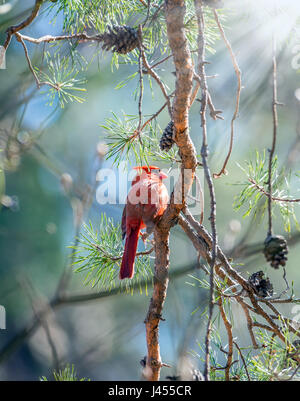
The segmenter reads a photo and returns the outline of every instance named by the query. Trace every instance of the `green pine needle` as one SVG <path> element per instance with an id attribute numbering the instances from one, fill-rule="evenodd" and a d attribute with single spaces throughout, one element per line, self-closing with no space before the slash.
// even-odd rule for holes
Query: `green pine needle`
<path id="1" fill-rule="evenodd" d="M 82 104 L 85 100 L 80 94 L 87 91 L 83 86 L 86 82 L 84 79 L 78 79 L 79 70 L 71 63 L 71 59 L 68 57 L 62 57 L 57 53 L 51 56 L 49 52 L 45 52 L 45 59 L 47 67 L 47 72 L 37 68 L 36 69 L 40 82 L 48 82 L 59 88 L 49 87 L 47 94 L 49 99 L 48 104 L 52 106 L 57 97 L 61 108 L 64 108 L 66 103 L 75 101 Z"/>
<path id="2" fill-rule="evenodd" d="M 252 180 L 267 192 L 268 192 L 268 161 L 266 157 L 266 153 L 261 154 L 257 151 L 255 155 L 255 161 L 248 160 L 245 168 L 239 166 L 246 176 L 247 180 L 236 185 L 242 185 L 242 189 L 240 192 L 235 198 L 233 207 L 237 211 L 243 208 L 243 218 L 252 215 L 257 219 L 262 219 L 267 211 L 268 203 L 268 197 L 264 194 L 249 181 Z M 291 179 L 290 175 L 284 169 L 278 170 L 278 159 L 275 157 L 272 164 L 272 183 L 273 191 L 272 196 L 276 198 L 291 198 L 289 191 L 289 182 Z M 274 209 L 274 214 L 277 207 L 283 221 L 285 230 L 290 233 L 292 225 L 293 222 L 298 230 L 300 227 L 295 212 L 295 203 L 290 203 L 277 201 L 273 201 Z M 281 188 L 285 185 L 285 189 Z"/>
<path id="3" fill-rule="evenodd" d="M 68 363 L 65 368 L 58 371 L 54 371 L 53 374 L 54 380 L 57 381 L 90 381 L 90 379 L 82 378 L 79 379 L 77 376 L 74 365 L 70 366 Z M 48 379 L 44 376 L 39 380 L 44 381 L 48 381 Z"/>
<path id="4" fill-rule="evenodd" d="M 124 246 L 122 242 L 122 236 L 120 224 L 115 225 L 112 219 L 102 213 L 99 230 L 94 229 L 91 222 L 83 225 L 83 229 L 78 239 L 78 245 L 69 247 L 74 249 L 73 258 L 74 256 L 74 269 L 76 273 L 82 273 L 84 276 L 84 284 L 101 289 L 110 291 L 114 288 L 120 288 L 120 291 L 124 291 L 128 293 L 133 293 L 133 287 L 142 282 L 152 277 L 152 271 L 150 265 L 150 259 L 149 255 L 145 255 L 137 256 L 135 262 L 135 273 L 132 279 L 119 280 L 118 278 Z M 139 292 L 142 293 L 142 286 L 139 286 Z M 145 290 L 147 295 L 147 286 Z"/>

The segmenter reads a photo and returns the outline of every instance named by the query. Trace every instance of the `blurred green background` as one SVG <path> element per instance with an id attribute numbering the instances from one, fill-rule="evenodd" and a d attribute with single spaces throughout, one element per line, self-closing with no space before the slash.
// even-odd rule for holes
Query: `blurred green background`
<path id="1" fill-rule="evenodd" d="M 111 73 L 110 53 L 92 63 L 87 73 L 87 87 L 86 100 L 83 104 L 69 102 L 63 110 L 55 103 L 49 107 L 44 88 L 36 92 L 34 80 L 28 69 L 21 44 L 13 39 L 6 56 L 6 69 L 0 71 L 0 160 L 6 176 L 1 172 L 0 185 L 4 186 L 0 214 L 0 304 L 6 308 L 6 330 L 0 330 L 0 380 L 35 380 L 43 375 L 50 377 L 53 366 L 53 356 L 43 326 L 39 327 L 7 353 L 7 344 L 30 323 L 34 312 L 28 284 L 39 305 L 52 299 L 63 271 L 70 261 L 71 250 L 67 247 L 73 244 L 78 228 L 75 221 L 81 209 L 80 196 L 86 192 L 87 185 L 94 186 L 97 167 L 112 167 L 110 160 L 101 162 L 97 153 L 97 145 L 105 141 L 105 132 L 100 126 L 111 112 L 133 114 L 137 112 L 137 102 L 132 94 L 138 83 L 137 77 L 124 87 L 116 91 L 117 84 L 136 71 L 136 66 L 122 65 Z M 238 212 L 233 211 L 233 202 L 241 187 L 235 184 L 246 179 L 238 164 L 245 167 L 245 160 L 255 159 L 255 149 L 262 151 L 271 146 L 272 125 L 271 102 L 271 26 L 275 26 L 280 40 L 278 51 L 278 85 L 279 99 L 285 106 L 279 108 L 279 134 L 277 146 L 279 165 L 300 172 L 300 119 L 299 75 L 292 63 L 300 36 L 295 28 L 298 16 L 291 12 L 275 21 L 263 7 L 258 6 L 241 9 L 235 0 L 229 3 L 226 22 L 226 31 L 237 56 L 243 76 L 243 86 L 240 113 L 235 127 L 236 134 L 234 150 L 227 169 L 229 174 L 215 181 L 217 200 L 217 221 L 220 245 L 230 254 L 247 232 L 246 244 L 259 244 L 264 241 L 267 229 L 266 218 L 256 222 L 250 217 L 243 218 L 243 209 Z M 48 324 L 61 364 L 74 363 L 79 375 L 99 380 L 132 380 L 141 378 L 140 361 L 146 353 L 144 322 L 151 294 L 151 287 L 147 294 L 119 294 L 91 302 L 62 306 L 49 315 Z M 207 305 L 208 293 L 198 287 L 196 281 L 186 274 L 170 281 L 160 332 L 161 350 L 163 361 L 172 365 L 172 369 L 163 368 L 162 377 L 176 372 L 177 366 L 186 362 L 200 369 L 203 363 L 192 352 L 201 353 L 206 320 L 201 316 Z M 217 173 L 227 153 L 231 119 L 235 104 L 236 79 L 229 55 L 222 41 L 218 40 L 215 46 L 215 54 L 208 53 L 208 75 L 217 75 L 209 83 L 216 108 L 223 110 L 224 121 L 208 120 L 211 170 Z M 197 254 L 178 226 L 171 232 L 171 272 L 191 265 L 191 275 L 203 277 L 203 273 L 196 269 Z M 250 273 L 260 270 L 266 271 L 278 293 L 285 288 L 281 273 L 270 268 L 260 252 L 247 257 L 241 256 L 234 260 L 245 277 Z M 293 282 L 296 295 L 300 290 L 299 264 L 300 252 L 295 224 L 285 237 L 292 239 L 287 267 L 288 282 Z M 34 37 L 61 33 L 62 17 L 57 18 L 55 24 L 50 24 L 51 16 L 44 13 L 24 32 Z M 29 0 L 15 2 L 10 12 L 0 15 L 1 43 L 5 40 L 5 29 L 11 24 L 20 21 L 34 2 Z M 123 205 L 99 205 L 94 197 L 91 206 L 83 221 L 91 220 L 96 228 L 103 212 L 120 222 Z M 201 143 L 199 103 L 195 102 L 190 116 L 191 134 L 199 154 Z M 146 85 L 143 109 L 146 114 L 154 113 L 164 102 L 155 85 L 155 99 Z M 250 343 L 244 318 L 234 307 L 236 333 L 241 344 L 245 346 Z M 83 275 L 71 273 L 69 294 L 96 292 L 83 285 Z M 174 82 L 172 62 L 161 66 L 160 74 L 172 89 Z M 61 181 L 70 175 L 78 191 L 67 196 Z M 291 194 L 299 197 L 299 180 L 292 179 L 290 188 Z M 39 60 L 41 48 L 29 46 L 33 60 Z M 275 216 L 276 233 L 283 233 L 283 225 L 280 216 Z M 166 110 L 158 119 L 162 128 L 169 122 Z M 91 57 L 94 48 L 84 44 L 80 51 Z M 291 306 L 281 309 L 286 316 L 292 316 Z M 209 210 L 205 210 L 205 225 L 209 228 Z M 221 334 L 226 342 L 226 336 L 221 327 Z M 299 218 L 299 206 L 294 208 Z M 31 139 L 38 136 L 36 143 Z"/>

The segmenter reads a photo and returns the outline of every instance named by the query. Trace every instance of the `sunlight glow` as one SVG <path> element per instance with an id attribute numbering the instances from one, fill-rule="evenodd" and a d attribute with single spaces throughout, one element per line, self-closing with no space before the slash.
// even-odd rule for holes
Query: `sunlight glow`
<path id="1" fill-rule="evenodd" d="M 282 8 L 283 9 L 287 8 L 290 9 L 298 10 L 299 13 L 300 8 L 300 4 L 298 0 L 260 0 L 259 3 L 255 2 L 256 4 L 256 8 L 260 6 L 270 10 L 278 9 Z"/>
<path id="2" fill-rule="evenodd" d="M 290 33 L 295 27 L 296 22 L 300 17 L 300 0 L 262 0 L 256 1 L 250 0 L 249 4 L 252 9 L 252 13 L 258 18 L 261 23 L 265 25 L 266 31 L 269 33 L 274 33 L 279 40 L 285 40 Z"/>

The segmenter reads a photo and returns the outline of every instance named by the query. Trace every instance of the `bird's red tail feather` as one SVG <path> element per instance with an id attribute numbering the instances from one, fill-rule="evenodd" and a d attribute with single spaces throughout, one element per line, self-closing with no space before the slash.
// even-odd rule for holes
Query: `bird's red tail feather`
<path id="1" fill-rule="evenodd" d="M 121 267 L 119 275 L 119 279 L 132 278 L 134 274 L 134 263 L 136 254 L 139 235 L 141 227 L 140 225 L 139 227 L 135 228 L 131 228 L 130 234 L 126 236 L 126 238 L 125 247 L 122 259 Z"/>

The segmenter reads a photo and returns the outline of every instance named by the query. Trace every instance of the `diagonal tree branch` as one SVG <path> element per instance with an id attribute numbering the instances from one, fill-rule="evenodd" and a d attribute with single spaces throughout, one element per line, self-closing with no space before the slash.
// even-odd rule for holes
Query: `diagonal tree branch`
<path id="1" fill-rule="evenodd" d="M 10 26 L 7 30 L 7 36 L 4 44 L 4 48 L 6 51 L 10 43 L 12 36 L 17 32 L 23 29 L 32 23 L 33 21 L 37 16 L 42 5 L 44 0 L 36 0 L 35 3 L 34 7 L 31 13 L 25 20 L 20 23 L 16 25 Z"/>

